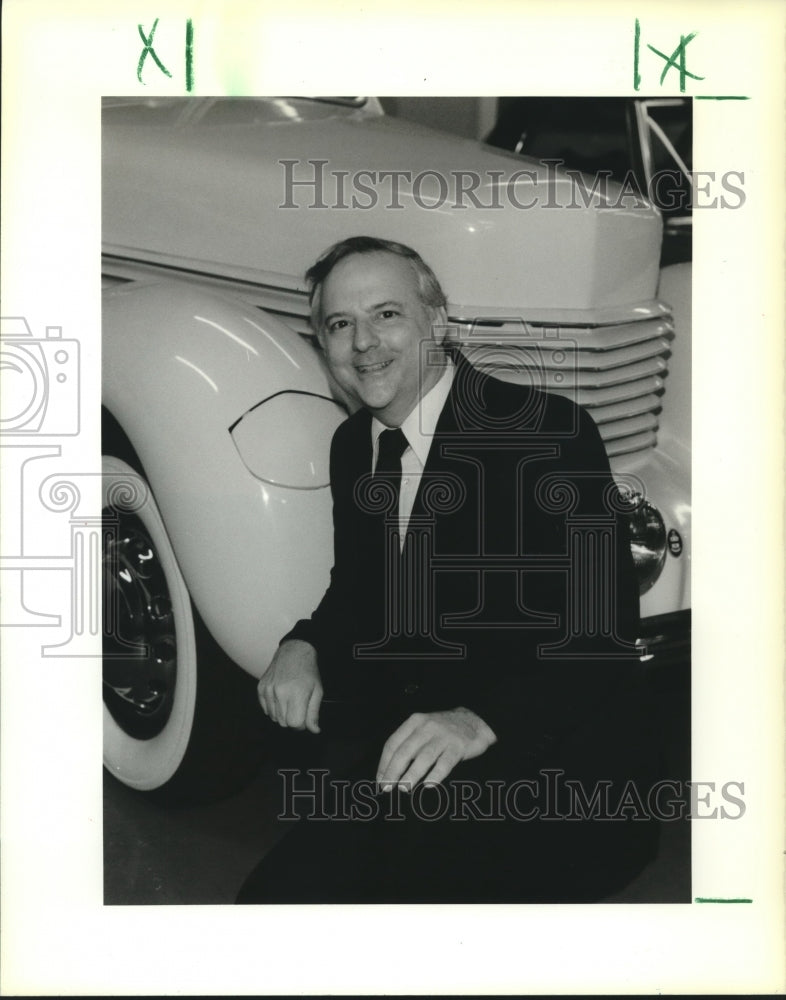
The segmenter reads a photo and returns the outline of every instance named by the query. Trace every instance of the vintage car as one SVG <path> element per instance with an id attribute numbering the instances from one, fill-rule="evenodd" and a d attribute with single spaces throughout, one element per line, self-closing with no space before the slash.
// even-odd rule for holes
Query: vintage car
<path id="1" fill-rule="evenodd" d="M 575 179 L 532 160 L 389 117 L 375 99 L 106 98 L 103 113 L 103 272 L 104 664 L 105 765 L 119 780 L 136 789 L 170 797 L 227 791 L 255 766 L 254 685 L 292 622 L 312 611 L 327 584 L 332 558 L 331 511 L 327 461 L 330 437 L 347 413 L 310 330 L 304 272 L 324 248 L 350 234 L 376 235 L 414 245 L 434 268 L 449 297 L 450 338 L 479 370 L 570 395 L 588 408 L 600 428 L 617 479 L 639 501 L 631 515 L 632 541 L 641 587 L 643 657 L 683 653 L 689 633 L 690 469 L 690 281 L 687 264 L 659 270 L 662 224 L 660 213 L 641 197 L 616 205 L 616 187 L 569 208 Z"/>

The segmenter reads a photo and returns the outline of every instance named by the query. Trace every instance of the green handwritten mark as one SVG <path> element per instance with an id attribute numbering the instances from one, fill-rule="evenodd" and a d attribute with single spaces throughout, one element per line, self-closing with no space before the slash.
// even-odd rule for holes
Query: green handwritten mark
<path id="1" fill-rule="evenodd" d="M 669 56 L 647 42 L 647 48 L 662 59 L 665 64 L 660 75 L 660 85 L 662 86 L 670 69 L 678 70 L 680 83 L 680 92 L 685 93 L 687 78 L 700 81 L 706 78 L 689 71 L 686 64 L 686 50 L 689 43 L 697 36 L 698 32 L 694 31 L 687 35 L 681 35 L 679 44 Z M 641 28 L 639 19 L 634 20 L 633 87 L 635 92 L 640 90 L 642 79 L 640 69 L 641 41 Z M 719 101 L 734 100 L 748 100 L 749 97 L 742 95 L 694 95 L 697 100 L 715 100 Z"/>
<path id="2" fill-rule="evenodd" d="M 701 897 L 695 897 L 695 903 L 752 903 L 752 899 L 748 898 L 723 898 Z"/>
<path id="3" fill-rule="evenodd" d="M 142 70 L 148 53 L 162 72 L 172 79 L 172 73 L 164 66 L 153 47 L 153 38 L 160 19 L 156 18 L 148 36 L 144 33 L 142 25 L 138 23 L 138 31 L 144 44 L 144 48 L 140 56 L 137 68 L 137 79 L 144 85 L 142 78 Z M 186 20 L 185 49 L 185 83 L 187 92 L 191 92 L 194 87 L 194 34 L 192 18 Z"/>
<path id="4" fill-rule="evenodd" d="M 173 76 L 158 57 L 152 46 L 153 39 L 158 23 L 159 19 L 156 18 L 150 32 L 149 36 L 145 36 L 142 25 L 138 23 L 138 30 L 145 47 L 141 53 L 137 68 L 137 77 L 139 82 L 143 84 L 142 77 L 142 68 L 149 53 L 158 67 L 165 75 L 171 78 Z"/>
<path id="5" fill-rule="evenodd" d="M 185 48 L 186 78 L 186 88 L 187 92 L 192 92 L 194 85 L 193 60 L 193 38 L 194 36 L 192 19 L 188 18 L 186 22 L 186 44 Z"/>
<path id="6" fill-rule="evenodd" d="M 680 79 L 680 92 L 684 94 L 686 77 L 690 77 L 695 80 L 701 80 L 705 78 L 687 71 L 685 63 L 685 51 L 688 44 L 696 36 L 697 32 L 693 32 L 687 36 L 681 35 L 679 44 L 674 50 L 671 55 L 667 56 L 651 45 L 646 45 L 650 50 L 665 60 L 666 64 L 660 78 L 660 84 L 662 85 L 668 71 L 672 68 L 679 69 Z"/>

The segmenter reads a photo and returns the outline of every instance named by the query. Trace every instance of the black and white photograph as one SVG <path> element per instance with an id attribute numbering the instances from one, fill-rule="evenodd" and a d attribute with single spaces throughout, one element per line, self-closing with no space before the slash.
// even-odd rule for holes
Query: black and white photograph
<path id="1" fill-rule="evenodd" d="M 105 878 L 107 903 L 233 902 L 253 903 L 690 901 L 690 332 L 692 105 L 688 99 L 357 98 L 105 98 L 102 118 L 103 337 Z M 240 887 L 238 864 L 258 852 L 261 863 Z M 489 136 L 472 139 L 485 114 L 495 117 Z M 218 822 L 227 841 L 210 845 Z"/>
<path id="2" fill-rule="evenodd" d="M 774 41 L 785 17 L 761 0 L 748 21 L 698 5 L 601 5 L 593 18 L 567 3 L 453 11 L 439 3 L 408 11 L 165 4 L 100 11 L 90 2 L 67 18 L 41 0 L 6 11 L 4 92 L 2 374 L 3 990 L 13 994 L 583 992 L 740 992 L 779 988 L 782 941 L 782 527 L 774 513 L 782 486 L 782 135 L 776 101 L 786 81 Z"/>

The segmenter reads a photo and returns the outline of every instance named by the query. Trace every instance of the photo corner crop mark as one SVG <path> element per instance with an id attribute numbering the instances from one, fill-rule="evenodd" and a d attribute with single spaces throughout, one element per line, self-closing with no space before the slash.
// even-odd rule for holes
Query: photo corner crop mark
<path id="1" fill-rule="evenodd" d="M 747 903 L 751 903 L 753 902 L 752 898 L 732 898 L 710 897 L 695 897 L 694 902 L 699 903 L 714 903 L 718 904 Z"/>

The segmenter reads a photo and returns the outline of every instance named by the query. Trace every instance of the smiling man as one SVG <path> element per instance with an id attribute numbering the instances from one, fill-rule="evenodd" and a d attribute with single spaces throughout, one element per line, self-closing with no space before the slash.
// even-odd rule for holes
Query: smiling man
<path id="1" fill-rule="evenodd" d="M 399 525 L 405 529 L 438 419 L 453 382 L 453 365 L 441 346 L 447 329 L 444 294 L 430 268 L 412 251 L 397 245 L 357 237 L 333 248 L 307 275 L 313 286 L 312 321 L 332 375 L 349 398 L 371 416 L 372 473 L 378 468 L 381 435 L 388 428 L 401 428 L 409 443 L 401 456 L 402 480 L 400 484 Z M 422 720 L 417 728 L 411 721 L 389 739 L 380 758 L 378 777 L 381 782 L 418 781 L 442 757 L 433 781 L 447 776 L 447 764 L 483 752 L 496 738 L 482 719 L 460 706 L 445 706 L 451 709 Z M 260 701 L 267 715 L 278 724 L 317 731 L 322 690 L 316 651 L 322 643 L 315 636 L 313 622 L 303 622 L 283 645 L 260 683 Z M 337 625 L 330 593 L 315 617 L 331 632 Z M 379 608 L 387 611 L 392 597 L 388 588 L 376 586 Z M 412 761 L 408 756 L 419 737 L 425 745 Z M 359 574 L 355 578 L 365 591 L 369 580 Z M 301 634 L 308 639 L 304 644 L 296 641 Z M 358 419 L 365 424 L 368 418 L 362 413 Z"/>
<path id="2" fill-rule="evenodd" d="M 637 709 L 637 590 L 624 523 L 610 498 L 614 491 L 605 451 L 591 417 L 563 398 L 488 378 L 446 348 L 446 298 L 431 268 L 408 246 L 368 237 L 354 237 L 331 247 L 310 270 L 312 323 L 332 376 L 356 412 L 336 431 L 331 450 L 331 485 L 334 503 L 334 563 L 330 585 L 318 608 L 286 636 L 259 684 L 260 705 L 270 720 L 284 729 L 318 734 L 340 718 L 342 731 L 359 738 L 361 748 L 342 788 L 373 780 L 354 812 L 325 796 L 311 815 L 334 822 L 303 821 L 254 869 L 238 902 L 551 901 L 599 899 L 624 883 L 652 856 L 656 832 L 644 805 L 649 746 Z M 568 515 L 575 515 L 595 533 L 583 561 L 573 557 Z M 608 817 L 598 821 L 599 788 Z M 559 503 L 559 490 L 569 491 L 573 505 Z M 306 774 L 295 792 L 308 798 Z M 628 795 L 624 809 L 609 790 Z M 590 592 L 575 598 L 579 580 Z"/>

